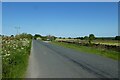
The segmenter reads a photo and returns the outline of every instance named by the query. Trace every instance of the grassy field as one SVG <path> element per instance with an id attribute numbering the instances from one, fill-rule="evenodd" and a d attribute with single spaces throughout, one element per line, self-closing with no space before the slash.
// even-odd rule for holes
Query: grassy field
<path id="1" fill-rule="evenodd" d="M 120 42 L 116 40 L 93 40 L 92 43 L 99 44 L 112 45 L 120 46 Z M 56 41 L 61 41 L 59 40 L 66 41 L 72 41 L 77 42 L 88 43 L 88 40 L 84 40 L 76 39 L 56 39 Z"/>
<path id="2" fill-rule="evenodd" d="M 30 52 L 31 44 L 31 40 L 26 38 L 20 39 L 13 38 L 9 37 L 4 37 L 2 41 L 2 51 L 1 49 L 2 57 L 2 78 L 24 78 L 28 63 L 28 60 Z"/>
<path id="3" fill-rule="evenodd" d="M 98 44 L 99 43 L 100 44 L 113 45 L 120 46 L 120 42 L 116 40 L 94 40 L 93 43 Z"/>
<path id="4" fill-rule="evenodd" d="M 116 60 L 118 60 L 118 54 L 120 53 L 115 51 L 109 50 L 98 48 L 89 47 L 85 46 L 81 46 L 79 45 L 66 43 L 54 41 L 55 42 L 50 42 L 53 44 L 61 46 L 68 48 L 69 48 L 82 52 L 90 53 L 99 55 L 110 58 Z"/>

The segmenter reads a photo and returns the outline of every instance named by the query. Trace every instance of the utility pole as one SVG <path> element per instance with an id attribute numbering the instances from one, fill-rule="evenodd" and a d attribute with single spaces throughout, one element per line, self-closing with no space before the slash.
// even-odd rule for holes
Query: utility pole
<path id="1" fill-rule="evenodd" d="M 15 28 L 17 31 L 16 35 L 17 34 L 19 34 L 19 31 L 20 27 L 16 27 Z"/>

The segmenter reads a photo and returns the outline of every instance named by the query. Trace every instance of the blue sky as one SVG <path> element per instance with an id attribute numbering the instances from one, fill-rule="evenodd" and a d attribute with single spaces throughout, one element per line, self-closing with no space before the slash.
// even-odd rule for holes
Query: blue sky
<path id="1" fill-rule="evenodd" d="M 13 2 L 7 3 L 9 2 L 3 2 L 2 7 L 2 29 L 3 34 L 7 35 L 16 34 L 16 30 L 15 28 L 16 26 L 21 27 L 19 31 L 21 33 L 25 32 L 28 33 L 35 34 L 48 35 L 52 35 L 64 37 L 72 37 L 85 36 L 91 34 L 91 33 L 96 35 L 94 36 L 103 37 L 109 37 L 118 35 L 118 3 L 112 2 L 101 2 L 103 3 L 97 2 L 81 2 L 77 3 L 69 2 L 64 3 L 50 2 L 45 3 L 41 2 L 37 3 L 39 2 L 19 2 L 17 3 Z"/>

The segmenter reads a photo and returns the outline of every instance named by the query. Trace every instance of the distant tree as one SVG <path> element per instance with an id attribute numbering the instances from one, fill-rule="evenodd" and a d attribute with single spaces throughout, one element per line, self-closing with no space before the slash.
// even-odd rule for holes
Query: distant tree
<path id="1" fill-rule="evenodd" d="M 43 37 L 39 34 L 35 34 L 34 37 L 34 39 L 37 39 L 38 37 L 42 38 Z"/>
<path id="2" fill-rule="evenodd" d="M 76 37 L 76 39 L 80 39 L 82 37 Z"/>
<path id="3" fill-rule="evenodd" d="M 50 35 L 46 35 L 48 36 L 42 36 L 42 40 L 46 41 L 47 40 L 52 41 L 56 39 L 57 37 Z"/>
<path id="4" fill-rule="evenodd" d="M 46 41 L 47 39 L 47 37 L 46 36 L 42 36 L 42 40 Z"/>
<path id="5" fill-rule="evenodd" d="M 71 39 L 71 37 L 68 37 L 68 39 Z"/>
<path id="6" fill-rule="evenodd" d="M 116 36 L 115 39 L 116 40 L 120 40 L 120 36 Z"/>
<path id="7" fill-rule="evenodd" d="M 96 39 L 95 38 L 94 34 L 89 34 L 89 44 L 91 44 L 92 40 Z"/>
<path id="8" fill-rule="evenodd" d="M 59 39 L 62 39 L 62 37 L 59 37 Z"/>
<path id="9" fill-rule="evenodd" d="M 47 37 L 50 41 L 54 41 L 57 37 L 49 35 Z"/>
<path id="10" fill-rule="evenodd" d="M 81 37 L 79 38 L 82 40 L 85 38 Z"/>
<path id="11" fill-rule="evenodd" d="M 6 36 L 2 35 L 1 34 L 2 38 Z"/>
<path id="12" fill-rule="evenodd" d="M 31 34 L 23 33 L 21 34 L 15 35 L 15 38 L 18 39 L 24 39 L 22 38 L 32 39 L 33 36 Z M 13 36 L 12 34 L 11 36 Z"/>
<path id="13" fill-rule="evenodd" d="M 52 36 L 51 36 L 51 41 L 57 40 L 55 39 L 58 37 Z"/>
<path id="14" fill-rule="evenodd" d="M 65 37 L 62 38 L 65 39 Z"/>
<path id="15" fill-rule="evenodd" d="M 33 36 L 38 37 L 43 37 L 39 34 L 36 34 Z"/>
<path id="16" fill-rule="evenodd" d="M 86 36 L 85 35 L 84 40 L 88 40 L 89 38 L 90 37 Z"/>
<path id="17" fill-rule="evenodd" d="M 52 36 L 52 40 L 56 40 L 58 38 L 56 36 Z"/>
<path id="18" fill-rule="evenodd" d="M 29 34 L 27 35 L 29 39 L 32 39 L 33 37 L 33 35 Z"/>
<path id="19" fill-rule="evenodd" d="M 11 35 L 11 37 L 14 37 L 14 35 Z"/>

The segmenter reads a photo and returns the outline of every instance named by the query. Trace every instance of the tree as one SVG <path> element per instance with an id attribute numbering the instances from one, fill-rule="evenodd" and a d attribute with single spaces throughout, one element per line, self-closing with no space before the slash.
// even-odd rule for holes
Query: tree
<path id="1" fill-rule="evenodd" d="M 47 40 L 53 41 L 54 40 L 54 36 L 50 35 L 49 35 L 45 37 L 47 38 Z"/>
<path id="2" fill-rule="evenodd" d="M 80 37 L 75 37 L 77 38 L 73 38 L 76 39 L 80 39 Z"/>
<path id="3" fill-rule="evenodd" d="M 50 36 L 50 40 L 52 41 L 56 39 L 58 37 L 53 36 Z"/>
<path id="4" fill-rule="evenodd" d="M 71 39 L 71 37 L 68 37 L 68 39 Z"/>
<path id="5" fill-rule="evenodd" d="M 65 37 L 62 38 L 65 39 Z"/>
<path id="6" fill-rule="evenodd" d="M 88 40 L 89 38 L 90 37 L 86 36 L 85 35 L 84 40 Z"/>
<path id="7" fill-rule="evenodd" d="M 31 39 L 34 37 L 30 34 L 28 34 L 28 38 Z"/>
<path id="8" fill-rule="evenodd" d="M 39 34 L 35 34 L 34 37 L 35 41 L 38 37 L 42 38 L 43 37 Z"/>
<path id="9" fill-rule="evenodd" d="M 33 35 L 36 37 L 43 37 L 41 35 L 37 34 Z"/>
<path id="10" fill-rule="evenodd" d="M 11 35 L 11 37 L 14 37 L 14 35 Z"/>
<path id="11" fill-rule="evenodd" d="M 49 41 L 52 41 L 56 39 L 57 37 L 50 35 L 46 35 L 48 36 L 44 36 L 40 37 L 43 39 L 41 40 L 47 41 L 45 40 Z"/>
<path id="12" fill-rule="evenodd" d="M 59 37 L 59 39 L 62 39 L 62 37 Z"/>
<path id="13" fill-rule="evenodd" d="M 115 39 L 116 40 L 120 40 L 120 36 L 116 36 Z"/>
<path id="14" fill-rule="evenodd" d="M 47 40 L 47 37 L 46 36 L 42 36 L 42 40 L 45 41 Z"/>
<path id="15" fill-rule="evenodd" d="M 20 39 L 25 39 L 23 38 L 32 39 L 33 36 L 31 34 L 23 33 L 21 34 L 15 35 L 15 38 L 19 40 Z M 14 35 L 11 35 L 11 37 L 14 37 Z"/>
<path id="16" fill-rule="evenodd" d="M 95 38 L 94 34 L 89 34 L 89 44 L 91 44 L 92 40 L 96 39 Z"/>
<path id="17" fill-rule="evenodd" d="M 85 38 L 81 37 L 79 38 L 82 40 Z"/>

